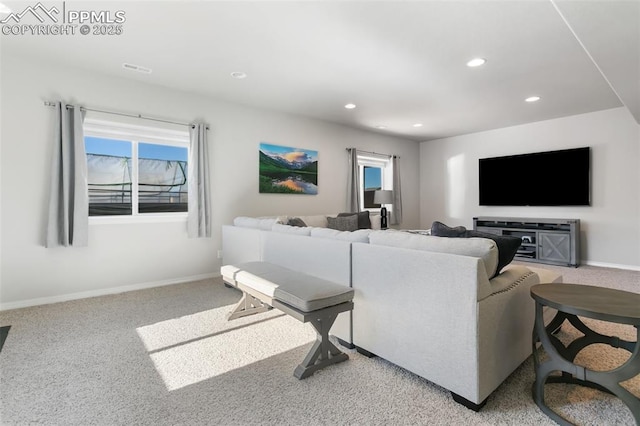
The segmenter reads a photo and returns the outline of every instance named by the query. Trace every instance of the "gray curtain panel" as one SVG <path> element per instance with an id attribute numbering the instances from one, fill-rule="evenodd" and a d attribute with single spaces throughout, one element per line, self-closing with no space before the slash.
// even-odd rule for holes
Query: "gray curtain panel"
<path id="1" fill-rule="evenodd" d="M 402 202 L 401 185 L 400 174 L 399 157 L 395 156 L 392 157 L 393 179 L 393 195 L 392 212 L 390 224 L 394 225 L 398 225 L 402 223 Z"/>
<path id="2" fill-rule="evenodd" d="M 198 123 L 194 124 L 190 127 L 190 155 L 188 169 L 188 237 L 195 238 L 211 237 L 210 191 L 209 168 L 209 159 L 207 137 L 207 124 Z"/>
<path id="3" fill-rule="evenodd" d="M 50 195 L 45 247 L 73 246 L 78 247 L 88 246 L 88 201 L 87 168 L 83 130 L 84 113 L 79 106 L 68 105 L 59 101 L 55 106 L 56 114 L 53 138 L 54 147 L 52 155 L 52 161 L 50 185 Z"/>
<path id="4" fill-rule="evenodd" d="M 360 212 L 360 191 L 359 172 L 357 152 L 356 148 L 348 148 L 349 162 L 349 166 L 347 184 L 347 211 L 352 212 Z"/>

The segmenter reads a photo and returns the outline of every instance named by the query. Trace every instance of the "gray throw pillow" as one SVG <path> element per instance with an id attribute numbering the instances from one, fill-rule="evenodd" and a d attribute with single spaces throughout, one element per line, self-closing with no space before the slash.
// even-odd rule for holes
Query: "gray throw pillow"
<path id="1" fill-rule="evenodd" d="M 364 212 L 352 213 L 347 212 L 343 213 L 339 213 L 337 217 L 342 217 L 346 216 L 357 215 L 358 221 L 358 229 L 371 229 L 371 224 L 369 211 L 362 211 Z"/>
<path id="2" fill-rule="evenodd" d="M 460 226 L 452 228 L 438 221 L 433 221 L 431 228 L 431 235 L 445 237 L 464 237 L 465 232 L 467 231 L 464 226 Z"/>
<path id="3" fill-rule="evenodd" d="M 445 237 L 449 237 L 468 238 L 475 237 L 491 239 L 495 242 L 498 249 L 499 260 L 495 275 L 499 274 L 503 268 L 513 260 L 522 242 L 520 238 L 506 235 L 498 235 L 471 230 L 468 230 L 462 226 L 452 228 L 438 221 L 433 221 L 431 229 L 431 235 Z"/>
<path id="4" fill-rule="evenodd" d="M 301 227 L 305 227 L 307 226 L 305 222 L 301 219 L 297 217 L 295 217 L 289 219 L 287 224 L 291 226 Z"/>
<path id="5" fill-rule="evenodd" d="M 354 231 L 358 229 L 358 218 L 355 214 L 350 216 L 336 217 L 327 217 L 328 224 L 328 228 L 337 230 L 342 231 Z"/>
<path id="6" fill-rule="evenodd" d="M 494 240 L 498 249 L 499 259 L 496 271 L 496 275 L 500 273 L 505 266 L 511 263 L 522 243 L 521 239 L 517 237 L 504 235 L 498 235 L 487 233 L 471 230 L 467 230 L 464 236 L 467 238 L 476 237 L 485 238 Z"/>

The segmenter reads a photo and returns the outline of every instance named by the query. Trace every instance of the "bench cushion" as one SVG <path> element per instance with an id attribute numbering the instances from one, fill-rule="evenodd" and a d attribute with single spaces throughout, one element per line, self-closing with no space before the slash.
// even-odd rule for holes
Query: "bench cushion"
<path id="1" fill-rule="evenodd" d="M 241 284 L 247 286 L 258 292 L 291 306 L 303 312 L 310 312 L 352 300 L 354 292 L 351 288 L 296 271 L 266 262 L 248 262 L 235 265 L 225 265 L 220 269 L 224 279 L 234 285 Z"/>

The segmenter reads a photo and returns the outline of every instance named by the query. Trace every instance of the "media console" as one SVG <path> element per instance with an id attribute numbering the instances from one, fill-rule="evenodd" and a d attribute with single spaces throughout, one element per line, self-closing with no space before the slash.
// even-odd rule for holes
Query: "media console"
<path id="1" fill-rule="evenodd" d="M 475 230 L 498 235 L 506 235 L 515 236 L 521 239 L 522 243 L 515 257 L 524 261 L 543 263 L 576 267 L 580 265 L 580 237 L 580 219 L 548 219 L 526 218 L 480 217 L 473 217 L 473 226 Z"/>

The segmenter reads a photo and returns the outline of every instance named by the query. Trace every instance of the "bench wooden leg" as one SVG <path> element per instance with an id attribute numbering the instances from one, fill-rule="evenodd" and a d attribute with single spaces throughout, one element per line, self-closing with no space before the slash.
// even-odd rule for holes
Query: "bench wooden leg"
<path id="1" fill-rule="evenodd" d="M 338 314 L 334 314 L 322 316 L 310 321 L 317 333 L 317 339 L 301 364 L 298 365 L 294 372 L 294 376 L 299 379 L 303 379 L 311 375 L 316 371 L 330 365 L 348 360 L 348 355 L 340 351 L 329 339 L 328 334 Z"/>
<path id="2" fill-rule="evenodd" d="M 243 295 L 241 299 L 231 312 L 227 314 L 227 320 L 231 320 L 239 318 L 246 316 L 268 311 L 271 307 L 263 302 L 257 298 L 243 291 Z"/>

